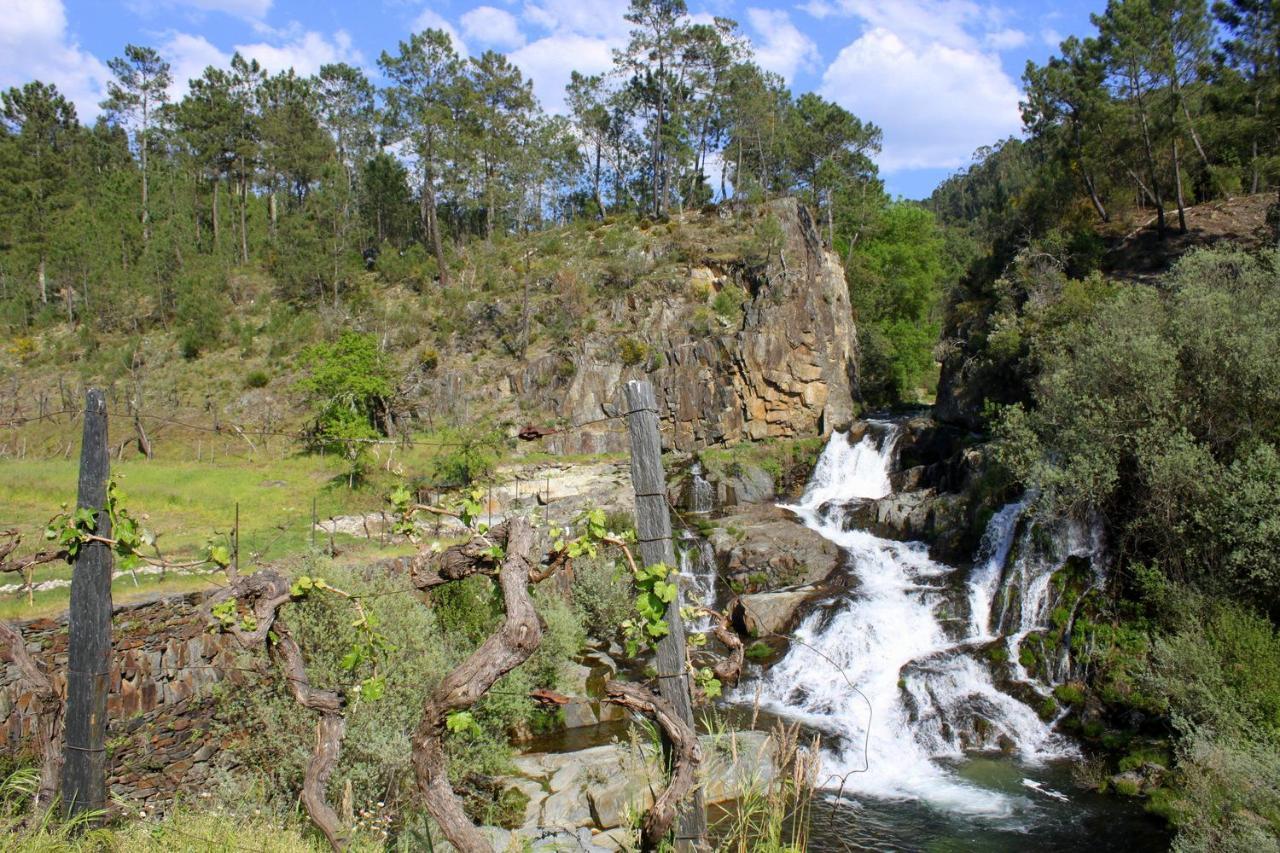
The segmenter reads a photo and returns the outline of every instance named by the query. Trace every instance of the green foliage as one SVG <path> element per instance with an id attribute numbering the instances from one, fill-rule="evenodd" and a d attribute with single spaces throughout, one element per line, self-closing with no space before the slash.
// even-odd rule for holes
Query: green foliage
<path id="1" fill-rule="evenodd" d="M 1275 253 L 1254 257 L 1227 250 L 1196 252 L 1182 261 L 1166 281 L 1167 297 L 1145 287 L 1131 287 L 1055 329 L 1038 349 L 1042 370 L 1031 409 L 1008 408 L 999 417 L 1000 459 L 1026 481 L 1043 488 L 1046 507 L 1076 514 L 1093 507 L 1106 513 L 1125 550 L 1153 562 L 1172 577 L 1275 607 L 1280 598 L 1275 530 L 1280 529 L 1276 485 L 1280 464 L 1280 370 L 1273 355 L 1280 345 L 1280 302 L 1273 285 L 1280 263 Z"/>
<path id="2" fill-rule="evenodd" d="M 631 613 L 633 598 L 629 573 L 618 561 L 605 555 L 575 559 L 571 592 L 573 607 L 589 636 L 603 640 L 612 640 L 620 635 L 623 623 Z"/>
<path id="3" fill-rule="evenodd" d="M 879 215 L 870 238 L 861 242 L 846 273 L 859 325 L 860 344 L 863 354 L 860 375 L 860 390 L 870 405 L 886 405 L 905 399 L 917 399 L 919 389 L 927 390 L 934 364 L 933 352 L 940 329 L 937 312 L 947 277 L 952 274 L 947 265 L 942 233 L 931 212 L 915 204 L 899 201 L 886 206 Z"/>
<path id="4" fill-rule="evenodd" d="M 296 384 L 310 402 L 313 421 L 310 439 L 312 450 L 339 451 L 351 466 L 351 479 L 362 472 L 368 452 L 369 442 L 382 435 L 389 401 L 394 392 L 392 373 L 373 335 L 346 331 L 335 342 L 315 344 L 302 351 L 301 362 L 308 374 Z"/>
<path id="5" fill-rule="evenodd" d="M 403 580 L 324 562 L 322 580 L 319 562 L 294 578 L 298 595 L 281 613 L 306 657 L 308 675 L 315 686 L 359 696 L 346 706 L 347 731 L 332 790 L 351 780 L 357 805 L 382 800 L 406 807 L 412 798 L 411 738 L 421 714 L 423 701 L 444 674 L 470 654 L 501 620 L 500 601 L 490 578 L 476 577 L 435 590 L 426 608 L 403 593 Z M 450 778 L 465 796 L 472 816 L 483 819 L 500 806 L 498 792 L 479 785 L 476 778 L 509 772 L 508 732 L 534 730 L 545 723 L 545 715 L 527 695 L 535 686 L 560 690 L 563 666 L 579 653 L 585 634 L 569 603 L 535 590 L 535 605 L 545 626 L 544 640 L 532 659 L 502 679 L 471 711 L 450 716 L 446 748 L 450 758 Z M 314 740 L 314 716 L 300 712 L 283 679 L 268 677 L 244 687 L 218 693 L 219 717 L 240 732 L 244 718 L 256 721 L 246 737 L 231 749 L 277 805 L 292 803 Z M 353 660 L 353 649 L 367 648 L 371 629 L 379 637 L 377 700 L 369 694 L 372 659 Z M 370 627 L 358 624 L 346 594 L 360 599 Z"/>
<path id="6" fill-rule="evenodd" d="M 249 371 L 245 376 L 244 382 L 245 388 L 254 389 L 258 389 L 266 387 L 270 382 L 270 376 L 265 370 L 259 369 Z"/>
<path id="7" fill-rule="evenodd" d="M 433 483 L 440 488 L 462 487 L 492 479 L 501 452 L 507 445 L 507 437 L 497 429 L 478 423 L 462 427 L 448 428 L 439 432 L 441 446 L 438 453 L 430 460 L 430 475 Z"/>
<path id="8" fill-rule="evenodd" d="M 650 352 L 649 346 L 643 342 L 630 337 L 623 337 L 618 342 L 618 350 L 620 359 L 625 366 L 634 366 L 647 360 Z"/>

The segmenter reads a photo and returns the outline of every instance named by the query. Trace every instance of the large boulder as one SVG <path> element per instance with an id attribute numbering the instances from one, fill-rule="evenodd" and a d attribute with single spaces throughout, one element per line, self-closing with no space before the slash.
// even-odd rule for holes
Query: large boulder
<path id="1" fill-rule="evenodd" d="M 771 505 L 741 506 L 737 512 L 718 518 L 716 529 L 708 534 L 708 538 L 726 575 L 745 593 L 820 583 L 840 567 L 843 555 L 836 545 L 803 525 L 790 511 Z"/>

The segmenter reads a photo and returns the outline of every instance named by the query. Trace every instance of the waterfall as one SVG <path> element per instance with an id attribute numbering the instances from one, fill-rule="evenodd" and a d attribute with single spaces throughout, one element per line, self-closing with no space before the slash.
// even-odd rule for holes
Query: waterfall
<path id="1" fill-rule="evenodd" d="M 689 581 L 684 593 L 684 599 L 688 604 L 699 605 L 711 609 L 715 609 L 717 592 L 716 583 L 717 567 L 714 549 L 708 540 L 686 529 L 681 535 L 677 549 L 680 575 Z M 688 625 L 690 630 L 697 633 L 705 633 L 712 629 L 711 618 L 705 615 L 700 615 Z"/>
<path id="2" fill-rule="evenodd" d="M 687 495 L 687 508 L 690 512 L 699 514 L 711 512 L 714 507 L 714 486 L 704 477 L 701 462 L 695 462 L 690 468 L 690 482 Z"/>
<path id="3" fill-rule="evenodd" d="M 987 527 L 980 545 L 977 559 L 968 583 L 969 592 L 970 636 L 976 639 L 993 639 L 991 608 L 997 589 L 1000 585 L 1005 565 L 1013 545 L 1017 525 L 1033 496 L 1029 495 L 1020 500 L 1006 505 L 994 514 Z"/>
<path id="4" fill-rule="evenodd" d="M 837 432 L 823 452 L 801 501 L 790 508 L 806 525 L 844 549 L 847 570 L 856 581 L 851 590 L 819 606 L 799 625 L 788 653 L 764 675 L 739 687 L 730 698 L 807 724 L 824 733 L 824 787 L 889 799 L 918 799 L 947 810 L 978 815 L 1006 815 L 1014 808 L 1011 797 L 961 779 L 942 760 L 961 756 L 966 749 L 1008 747 L 1030 761 L 1067 754 L 1071 749 L 1031 708 L 997 689 L 974 641 L 992 631 L 991 607 L 1024 505 L 1014 504 L 996 513 L 969 590 L 969 638 L 958 640 L 943 629 L 943 615 L 950 607 L 947 579 L 958 570 L 931 559 L 924 544 L 889 541 L 862 530 L 843 530 L 846 506 L 859 500 L 883 498 L 891 492 L 889 477 L 899 430 L 892 422 L 874 422 L 857 444 Z"/>

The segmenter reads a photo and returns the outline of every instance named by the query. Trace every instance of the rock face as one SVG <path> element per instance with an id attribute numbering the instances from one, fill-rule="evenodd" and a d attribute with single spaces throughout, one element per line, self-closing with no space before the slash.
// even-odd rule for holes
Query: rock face
<path id="1" fill-rule="evenodd" d="M 834 544 L 801 524 L 789 511 L 773 505 L 740 506 L 740 511 L 717 520 L 717 529 L 708 537 L 727 576 L 749 592 L 766 589 L 815 584 L 825 579 L 839 567 L 843 555 Z"/>
<path id="2" fill-rule="evenodd" d="M 735 318 L 712 317 L 711 328 L 698 332 L 689 321 L 697 306 L 677 295 L 646 305 L 627 304 L 620 313 L 643 334 L 647 348 L 656 355 L 649 364 L 625 366 L 619 361 L 612 336 L 591 338 L 574 361 L 572 381 L 553 398 L 538 401 L 570 423 L 580 424 L 622 412 L 621 387 L 626 380 L 648 376 L 655 385 L 667 446 L 682 450 L 775 437 L 826 435 L 849 424 L 854 414 L 852 391 L 856 378 L 855 330 L 845 277 L 837 257 L 824 249 L 808 210 L 792 198 L 769 204 L 768 211 L 781 226 L 782 240 L 763 267 L 720 269 L 694 266 L 689 278 L 717 293 L 731 287 L 740 287 L 747 299 Z M 626 449 L 626 432 L 607 422 L 597 428 L 554 436 L 550 445 L 560 452 L 596 452 Z M 512 393 L 535 393 L 536 377 L 551 367 L 532 363 L 510 381 Z"/>

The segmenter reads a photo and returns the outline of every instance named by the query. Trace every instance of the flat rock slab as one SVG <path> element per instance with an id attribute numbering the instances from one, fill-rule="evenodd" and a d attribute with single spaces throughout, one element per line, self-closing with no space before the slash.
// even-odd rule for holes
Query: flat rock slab
<path id="1" fill-rule="evenodd" d="M 550 837 L 581 839 L 591 836 L 590 843 L 606 850 L 624 849 L 634 819 L 649 807 L 664 781 L 651 747 L 612 743 L 572 752 L 526 754 L 513 759 L 518 775 L 508 778 L 508 784 L 530 796 L 523 826 L 514 833 L 533 842 L 534 849 L 538 849 L 538 839 Z M 752 788 L 769 784 L 777 774 L 774 763 L 775 745 L 771 734 L 748 731 L 700 736 L 705 761 L 700 772 L 707 804 L 737 799 Z M 570 845 L 564 849 L 592 849 Z"/>

